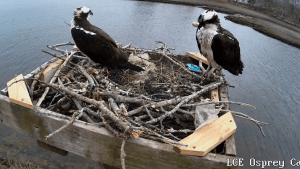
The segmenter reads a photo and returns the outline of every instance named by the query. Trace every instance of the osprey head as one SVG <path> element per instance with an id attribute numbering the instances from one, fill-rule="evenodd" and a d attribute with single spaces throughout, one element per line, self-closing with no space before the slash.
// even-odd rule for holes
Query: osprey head
<path id="1" fill-rule="evenodd" d="M 201 14 L 200 15 L 198 19 L 199 26 L 198 27 L 199 29 L 206 24 L 214 24 L 218 25 L 220 22 L 218 17 L 218 13 L 213 10 L 206 10 Z"/>
<path id="2" fill-rule="evenodd" d="M 74 18 L 80 19 L 80 20 L 84 19 L 88 19 L 90 15 L 93 15 L 92 11 L 88 8 L 86 7 L 81 7 L 79 8 L 75 8 L 74 13 Z"/>

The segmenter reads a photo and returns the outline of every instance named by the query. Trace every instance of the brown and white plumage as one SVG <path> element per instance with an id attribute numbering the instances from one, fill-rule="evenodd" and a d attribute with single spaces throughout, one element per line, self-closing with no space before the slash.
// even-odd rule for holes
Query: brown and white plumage
<path id="1" fill-rule="evenodd" d="M 110 67 L 116 67 L 129 69 L 139 71 L 145 70 L 140 67 L 132 64 L 128 61 L 129 57 L 122 49 L 118 48 L 116 42 L 105 32 L 101 29 L 93 25 L 88 21 L 88 17 L 93 14 L 90 9 L 85 7 L 84 7 L 74 9 L 74 18 L 71 23 L 71 33 L 75 43 L 79 50 L 88 56 L 92 60 L 97 63 L 100 63 Z"/>
<path id="2" fill-rule="evenodd" d="M 199 16 L 198 21 L 199 23 L 196 34 L 196 39 L 199 50 L 208 60 L 209 63 L 208 68 L 204 73 L 209 75 L 212 74 L 215 69 L 223 68 L 231 73 L 235 75 L 242 74 L 244 66 L 241 60 L 239 43 L 237 39 L 227 30 L 221 27 L 218 15 L 215 11 L 206 10 Z"/>

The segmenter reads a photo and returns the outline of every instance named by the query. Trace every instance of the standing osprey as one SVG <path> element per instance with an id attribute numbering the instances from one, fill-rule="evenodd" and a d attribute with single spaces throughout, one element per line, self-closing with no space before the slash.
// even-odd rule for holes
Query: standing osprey
<path id="1" fill-rule="evenodd" d="M 243 69 L 244 67 L 240 57 L 240 49 L 238 40 L 227 30 L 221 27 L 217 12 L 209 10 L 205 10 L 199 17 L 198 20 L 199 24 L 196 33 L 196 39 L 200 52 L 207 58 L 209 63 L 208 67 L 205 72 L 209 75 L 213 73 L 215 69 L 223 68 L 235 75 L 242 74 Z"/>
<path id="2" fill-rule="evenodd" d="M 75 43 L 78 48 L 92 60 L 97 63 L 100 63 L 112 67 L 116 67 L 129 69 L 137 71 L 145 70 L 140 67 L 132 64 L 128 62 L 129 56 L 125 53 L 119 48 L 117 46 L 116 42 L 105 32 L 101 29 L 91 24 L 88 20 L 89 16 L 93 14 L 89 8 L 84 7 L 74 9 L 74 18 L 71 22 L 71 33 Z"/>

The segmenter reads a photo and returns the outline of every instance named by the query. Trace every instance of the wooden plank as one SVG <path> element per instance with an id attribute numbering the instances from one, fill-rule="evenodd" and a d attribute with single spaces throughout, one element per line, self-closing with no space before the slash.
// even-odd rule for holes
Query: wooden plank
<path id="1" fill-rule="evenodd" d="M 219 101 L 219 99 L 218 88 L 216 89 L 211 90 L 211 101 Z"/>
<path id="2" fill-rule="evenodd" d="M 41 141 L 56 147 L 75 154 L 116 167 L 121 168 L 120 161 L 120 155 L 121 141 L 108 132 L 105 128 L 100 128 L 77 120 L 70 126 L 53 137 L 45 141 L 45 136 L 51 133 L 67 123 L 70 118 L 60 114 L 36 107 L 32 110 L 24 108 L 18 105 L 10 103 L 9 99 L 5 96 L 0 95 L 0 124 L 3 124 L 27 134 Z M 176 169 L 183 168 L 199 168 L 203 169 L 220 168 L 231 168 L 226 166 L 227 159 L 232 161 L 234 157 L 210 153 L 203 157 L 193 156 L 183 156 L 174 152 L 171 145 L 166 144 L 141 138 L 135 139 L 130 137 L 126 142 L 125 147 L 126 159 L 126 167 L 135 169 L 152 168 Z"/>
<path id="3" fill-rule="evenodd" d="M 214 148 L 225 140 L 235 132 L 237 128 L 231 113 L 230 112 L 225 114 L 213 122 L 194 132 L 194 133 L 180 141 L 180 143 L 188 144 L 189 146 L 188 147 L 180 146 L 174 146 L 174 150 L 178 153 L 181 154 L 199 156 L 204 156 Z"/>
<path id="4" fill-rule="evenodd" d="M 199 53 L 190 52 L 186 51 L 186 55 L 195 59 L 201 61 L 205 64 L 208 65 L 208 61 L 204 56 Z"/>
<path id="5" fill-rule="evenodd" d="M 225 154 L 230 156 L 234 156 L 235 158 L 236 154 L 236 147 L 235 143 L 234 134 L 232 135 L 227 139 L 226 138 L 225 145 L 226 145 L 225 148 Z"/>
<path id="6" fill-rule="evenodd" d="M 11 102 L 13 102 L 14 103 L 30 109 L 33 109 L 33 105 L 29 94 L 25 83 L 24 81 L 20 81 L 16 83 L 14 83 L 15 82 L 19 80 L 25 79 L 21 73 L 20 75 L 11 80 L 7 83 L 9 97 Z M 11 87 L 8 87 L 9 86 Z"/>
<path id="7" fill-rule="evenodd" d="M 237 152 L 236 151 L 236 147 L 235 143 L 234 134 L 231 136 L 227 139 L 226 138 L 225 145 L 225 154 L 228 155 L 232 156 L 236 156 Z M 228 90 L 227 92 L 228 87 L 226 85 L 222 85 L 220 88 L 220 100 L 223 101 L 228 101 Z M 229 104 L 225 104 L 224 110 L 225 109 L 229 109 Z"/>
<path id="8" fill-rule="evenodd" d="M 47 66 L 48 62 L 53 62 L 57 60 L 58 60 L 58 58 L 55 58 L 51 59 L 52 60 L 46 62 L 34 70 L 30 73 L 28 74 L 24 77 L 25 79 L 29 78 L 33 78 L 34 76 L 35 75 L 40 72 L 40 70 L 45 68 Z M 0 93 L 1 94 L 7 96 L 8 96 L 8 93 L 7 88 L 5 88 L 1 90 Z M 26 80 L 26 83 L 29 85 L 33 84 L 32 83 L 32 81 L 33 80 L 30 79 Z"/>
<path id="9" fill-rule="evenodd" d="M 57 70 L 63 62 L 63 60 L 59 59 L 57 60 L 47 67 L 43 72 L 40 77 L 40 80 L 45 82 L 48 83 L 49 83 L 52 78 Z M 64 59 L 67 57 L 63 57 Z"/>

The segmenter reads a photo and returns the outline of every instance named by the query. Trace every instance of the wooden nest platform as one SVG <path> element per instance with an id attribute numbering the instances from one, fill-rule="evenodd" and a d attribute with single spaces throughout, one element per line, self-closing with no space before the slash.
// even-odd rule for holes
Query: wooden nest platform
<path id="1" fill-rule="evenodd" d="M 189 168 L 211 168 L 226 167 L 227 159 L 233 159 L 236 154 L 233 134 L 236 128 L 234 121 L 230 119 L 233 128 L 229 131 L 226 124 L 219 120 L 217 124 L 208 125 L 199 133 L 195 132 L 195 114 L 196 106 L 208 104 L 215 104 L 214 109 L 222 110 L 218 115 L 227 119 L 229 106 L 227 92 L 228 86 L 220 73 L 214 78 L 204 79 L 200 73 L 192 72 L 185 67 L 188 62 L 198 65 L 198 61 L 185 55 L 175 55 L 163 44 L 154 50 L 135 49 L 128 46 L 122 49 L 130 55 L 130 63 L 143 67 L 146 71 L 138 72 L 129 70 L 107 67 L 103 65 L 93 63 L 76 48 L 68 52 L 57 47 L 67 45 L 73 45 L 72 43 L 47 46 L 60 53 L 61 56 L 44 51 L 55 58 L 41 66 L 28 75 L 13 80 L 8 83 L 8 88 L 3 90 L 0 96 L 0 117 L 3 124 L 26 133 L 45 143 L 60 149 L 116 167 L 124 167 L 125 151 L 126 153 L 126 167 L 131 168 Z M 199 153 L 197 140 L 201 140 L 204 132 L 211 132 L 218 140 L 213 147 L 207 148 L 206 152 Z M 13 93 L 21 90 L 28 91 L 28 99 L 23 95 L 13 96 Z M 219 133 L 214 127 L 223 126 L 224 132 Z M 18 86 L 19 82 L 25 83 L 23 87 Z M 14 91 L 8 91 L 13 87 Z M 216 137 L 213 133 L 218 133 Z"/>

